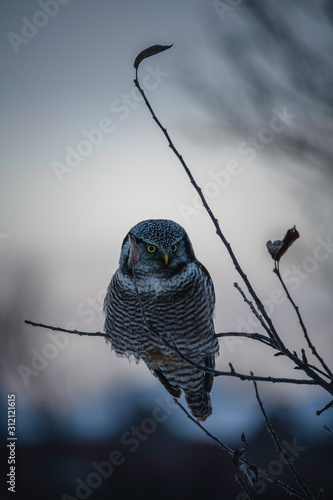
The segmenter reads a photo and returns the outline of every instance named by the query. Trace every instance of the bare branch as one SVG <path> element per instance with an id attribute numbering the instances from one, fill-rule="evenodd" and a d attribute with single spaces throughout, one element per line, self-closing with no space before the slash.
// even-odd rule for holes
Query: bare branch
<path id="1" fill-rule="evenodd" d="M 146 318 L 145 320 L 145 325 L 148 330 L 162 340 L 165 345 L 174 352 L 182 359 L 196 368 L 201 371 L 211 373 L 215 376 L 232 376 L 243 380 L 254 381 L 252 380 L 276 383 L 288 383 L 304 385 L 316 385 L 316 382 L 310 379 L 308 380 L 287 378 L 267 377 L 250 375 L 239 373 L 234 370 L 230 371 L 218 371 L 195 362 L 188 358 L 179 350 L 170 334 L 168 336 L 169 342 L 150 325 L 148 323 Z M 75 330 L 71 330 L 52 326 L 25 320 L 26 324 L 51 330 L 61 332 L 83 336 L 90 336 L 110 338 L 110 334 L 101 332 L 83 332 Z"/>
<path id="2" fill-rule="evenodd" d="M 235 452 L 235 450 L 234 450 L 229 447 L 224 443 L 217 437 L 212 434 L 198 421 L 192 416 L 176 398 L 173 398 L 175 403 L 179 406 L 189 419 L 193 422 L 209 437 L 216 442 L 226 451 L 231 455 L 233 456 Z"/>
<path id="3" fill-rule="evenodd" d="M 76 334 L 80 336 L 90 336 L 103 337 L 107 338 L 111 336 L 107 333 L 99 332 L 81 332 L 83 331 L 65 329 L 60 327 L 56 327 L 39 323 L 36 323 L 25 319 L 24 323 L 30 325 L 43 328 L 48 329 L 59 332 L 63 332 L 71 334 Z"/>
<path id="4" fill-rule="evenodd" d="M 242 269 L 232 249 L 230 244 L 222 232 L 217 219 L 210 208 L 204 195 L 201 189 L 195 180 L 189 168 L 173 143 L 168 132 L 157 117 L 145 94 L 139 82 L 138 75 L 138 67 L 136 67 L 136 76 L 134 82 L 154 120 L 164 135 L 170 148 L 174 153 L 180 162 L 186 173 L 190 181 L 200 198 L 207 212 L 215 227 L 217 234 L 225 246 L 227 250 L 235 268 L 242 278 L 250 295 L 254 300 L 255 305 L 262 316 L 258 318 L 272 340 L 274 340 L 276 347 L 284 355 L 288 357 L 296 364 L 297 368 L 302 370 L 318 385 L 324 388 L 333 395 L 333 387 L 319 376 L 316 370 L 299 358 L 297 354 L 293 353 L 288 350 L 279 336 L 263 304 L 255 292 L 245 273 Z M 246 380 L 250 379 L 246 377 L 238 377 Z M 232 376 L 238 376 L 233 373 Z"/>
<path id="5" fill-rule="evenodd" d="M 147 319 L 141 297 L 137 286 L 135 274 L 135 267 L 133 267 L 133 280 L 137 297 L 145 326 L 149 332 L 158 337 L 164 344 L 167 347 L 177 354 L 182 359 L 199 370 L 214 374 L 214 376 L 232 376 L 243 380 L 272 382 L 273 383 L 287 383 L 312 385 L 316 385 L 315 381 L 311 379 L 308 380 L 284 378 L 255 376 L 253 374 L 249 375 L 238 373 L 232 367 L 230 372 L 216 370 L 199 364 L 185 356 L 178 348 L 171 334 L 167 334 L 168 341 L 165 336 L 160 334 L 152 325 L 150 325 Z"/>
<path id="6" fill-rule="evenodd" d="M 310 367 L 313 370 L 329 379 L 331 382 L 331 377 L 326 373 L 322 370 L 315 366 L 309 363 L 307 363 L 309 368 Z"/>
<path id="7" fill-rule="evenodd" d="M 214 334 L 217 338 L 236 337 L 240 337 L 247 338 L 258 341 L 279 351 L 274 356 L 286 356 L 286 353 L 280 350 L 270 338 L 264 335 L 258 333 L 236 332 L 225 332 L 221 333 Z M 307 365 L 318 373 L 324 376 L 329 379 L 332 379 L 328 374 L 317 367 L 311 364 L 306 361 Z"/>
<path id="8" fill-rule="evenodd" d="M 223 333 L 218 333 L 214 335 L 218 338 L 231 337 L 241 337 L 256 340 L 272 347 L 275 349 L 277 349 L 272 343 L 271 339 L 268 337 L 264 335 L 257 333 L 236 332 L 227 332 Z"/>
<path id="9" fill-rule="evenodd" d="M 236 283 L 235 281 L 234 286 L 240 293 L 243 298 L 243 299 L 249 306 L 251 310 L 254 315 L 259 321 L 268 334 L 270 338 L 274 340 L 274 336 L 264 320 L 262 316 L 258 313 L 253 304 L 246 296 L 245 294 L 237 282 Z"/>
<path id="10" fill-rule="evenodd" d="M 311 500 L 315 500 L 314 496 L 303 481 L 301 479 L 296 469 L 281 445 L 277 435 L 267 415 L 262 402 L 260 398 L 256 382 L 254 380 L 253 382 L 255 389 L 256 397 L 258 401 L 259 406 L 265 420 L 268 431 L 272 438 L 276 446 L 278 452 L 283 456 L 294 475 L 299 485 L 305 493 L 306 497 Z"/>
<path id="11" fill-rule="evenodd" d="M 326 364 L 321 356 L 320 356 L 312 342 L 309 336 L 298 307 L 293 300 L 285 284 L 278 268 L 279 267 L 275 267 L 273 271 L 277 276 L 280 281 L 287 296 L 290 302 L 294 308 L 300 323 L 303 333 L 308 345 L 311 350 L 313 355 L 317 358 L 328 375 L 331 377 L 333 376 L 332 372 Z"/>
<path id="12" fill-rule="evenodd" d="M 259 311 L 261 312 L 267 323 L 272 334 L 278 343 L 282 342 L 277 333 L 271 319 L 268 314 L 263 304 L 255 292 L 246 275 L 242 269 L 229 243 L 223 233 L 217 220 L 207 202 L 202 190 L 196 182 L 189 168 L 180 154 L 174 145 L 167 130 L 158 119 L 149 102 L 139 82 L 138 75 L 138 68 L 136 68 L 136 78 L 134 79 L 134 83 L 142 96 L 147 107 L 151 113 L 152 117 L 166 138 L 170 148 L 174 153 L 183 167 L 191 183 L 198 194 L 205 208 L 215 227 L 217 234 L 225 246 L 236 270 L 242 278 Z"/>
<path id="13" fill-rule="evenodd" d="M 245 482 L 241 477 L 239 473 L 235 476 L 237 481 L 243 490 L 244 492 L 247 496 L 248 500 L 254 500 L 254 498 L 248 488 Z"/>
<path id="14" fill-rule="evenodd" d="M 228 372 L 215 370 L 215 376 L 232 376 L 238 378 L 242 380 L 253 381 L 258 381 L 276 383 L 289 383 L 299 385 L 317 385 L 316 381 L 309 379 L 298 379 L 278 377 L 264 376 L 249 375 L 236 372 L 237 371 Z M 201 365 L 198 365 L 198 368 L 201 369 Z"/>
<path id="15" fill-rule="evenodd" d="M 323 425 L 323 427 L 329 434 L 333 435 L 333 429 L 332 429 L 328 426 L 327 425 Z"/>
<path id="16" fill-rule="evenodd" d="M 316 411 L 316 415 L 320 415 L 321 414 L 325 411 L 332 407 L 333 407 L 333 400 L 329 402 L 325 407 L 320 410 Z"/>
<path id="17" fill-rule="evenodd" d="M 198 421 L 192 416 L 176 398 L 173 398 L 175 403 L 178 405 L 188 418 L 190 420 L 194 423 L 210 438 L 218 444 L 234 458 L 235 451 L 229 447 L 218 438 L 211 433 Z M 279 480 L 274 476 L 258 468 L 259 475 L 267 480 L 276 484 L 284 490 L 298 498 L 307 499 L 303 494 L 295 490 L 295 489 Z M 239 459 L 240 462 L 244 463 L 249 466 L 251 465 L 248 461 L 243 455 Z"/>

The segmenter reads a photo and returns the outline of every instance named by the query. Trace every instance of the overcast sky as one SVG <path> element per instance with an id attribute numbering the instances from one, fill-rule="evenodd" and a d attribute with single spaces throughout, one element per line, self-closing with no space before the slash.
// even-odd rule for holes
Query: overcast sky
<path id="1" fill-rule="evenodd" d="M 297 321 L 286 301 L 274 304 L 275 290 L 279 288 L 265 244 L 267 240 L 282 239 L 286 230 L 296 224 L 301 236 L 281 263 L 310 331 L 327 358 L 332 361 L 332 166 L 333 162 L 332 61 L 332 5 L 325 1 L 251 1 L 227 2 L 163 0 L 93 0 L 46 2 L 16 0 L 1 6 L 1 131 L 2 145 L 0 215 L 1 296 L 4 327 L 1 335 L 5 353 L 4 391 L 15 390 L 30 404 L 56 405 L 95 393 L 97 383 L 102 392 L 125 387 L 155 388 L 157 383 L 145 368 L 115 357 L 101 339 L 71 338 L 68 346 L 26 386 L 17 368 L 21 364 L 30 367 L 35 350 L 41 351 L 50 340 L 46 332 L 22 326 L 23 319 L 88 330 L 102 329 L 101 305 L 105 291 L 118 262 L 121 243 L 129 228 L 146 218 L 171 218 L 186 227 L 198 257 L 211 272 L 217 293 L 216 331 L 233 331 L 251 323 L 250 313 L 232 284 L 239 278 L 182 169 L 135 90 L 133 61 L 140 51 L 153 44 L 173 44 L 172 49 L 143 61 L 138 74 L 152 105 L 197 179 L 250 279 L 270 310 L 284 337 L 299 351 L 302 340 Z M 262 366 L 262 370 L 280 374 L 291 365 L 273 357 L 264 347 L 222 343 L 218 367 L 227 367 L 230 360 L 244 370 Z M 243 387 L 221 379 L 216 382 L 216 400 L 232 389 L 242 393 Z M 272 399 L 296 398 L 292 390 L 276 388 Z M 313 398 L 325 402 L 324 396 L 314 391 Z"/>

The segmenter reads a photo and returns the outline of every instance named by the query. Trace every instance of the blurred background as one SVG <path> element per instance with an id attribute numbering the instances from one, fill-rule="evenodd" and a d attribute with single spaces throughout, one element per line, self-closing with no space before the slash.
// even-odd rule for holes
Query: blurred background
<path id="1" fill-rule="evenodd" d="M 285 342 L 298 353 L 306 345 L 295 314 L 282 294 L 265 241 L 280 239 L 295 224 L 301 236 L 281 261 L 281 270 L 317 348 L 331 367 L 333 358 L 332 281 L 333 243 L 332 217 L 333 111 L 332 104 L 333 4 L 327 0 L 281 1 L 129 0 L 31 1 L 3 2 L 0 15 L 2 72 L 1 121 L 2 152 L 0 212 L 1 414 L 7 416 L 7 394 L 16 394 L 17 426 L 17 498 L 52 498 L 196 498 L 243 499 L 231 458 L 183 415 L 145 366 L 116 357 L 102 338 L 70 336 L 24 325 L 24 319 L 72 329 L 92 331 L 103 330 L 102 302 L 111 277 L 117 267 L 122 239 L 134 224 L 148 218 L 173 218 L 187 230 L 199 260 L 209 269 L 216 287 L 216 331 L 261 331 L 233 284 L 239 277 L 185 174 L 134 88 L 134 59 L 140 51 L 153 44 L 174 44 L 170 50 L 142 62 L 138 75 L 152 105 L 203 190 L 227 238 Z M 315 415 L 330 399 L 319 387 L 267 385 L 258 386 L 266 408 L 295 464 L 316 492 L 324 486 L 327 499 L 332 491 L 329 469 L 332 438 L 322 426 L 333 426 L 332 411 Z M 243 431 L 249 443 L 247 457 L 253 462 L 293 485 L 268 436 L 250 383 L 218 377 L 212 390 L 213 414 L 205 425 L 231 447 L 240 447 Z M 290 362 L 276 357 L 265 346 L 242 339 L 222 339 L 217 367 L 223 371 L 231 361 L 238 371 L 267 375 L 301 377 Z M 283 498 L 283 493 L 266 484 L 258 493 L 258 498 Z M 2 419 L 2 432 L 7 437 L 6 418 Z M 6 463 L 8 450 L 1 449 Z"/>

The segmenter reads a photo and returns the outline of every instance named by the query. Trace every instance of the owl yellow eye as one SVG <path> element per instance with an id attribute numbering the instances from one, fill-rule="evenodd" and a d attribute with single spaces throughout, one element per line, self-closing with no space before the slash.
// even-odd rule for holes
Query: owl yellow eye
<path id="1" fill-rule="evenodd" d="M 173 246 L 171 250 L 173 251 L 171 252 L 176 252 L 177 248 L 178 248 L 176 244 L 174 245 Z"/>
<path id="2" fill-rule="evenodd" d="M 156 251 L 156 247 L 152 245 L 148 245 L 146 248 L 149 253 L 154 253 Z"/>

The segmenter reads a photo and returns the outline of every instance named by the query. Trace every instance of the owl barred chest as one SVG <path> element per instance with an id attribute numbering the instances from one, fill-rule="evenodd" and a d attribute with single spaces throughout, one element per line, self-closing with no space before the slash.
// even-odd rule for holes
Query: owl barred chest
<path id="1" fill-rule="evenodd" d="M 214 299 L 214 292 L 203 272 L 197 265 L 189 264 L 183 271 L 169 278 L 160 278 L 154 275 L 147 277 L 137 278 L 137 285 L 148 323 L 161 334 L 171 334 L 181 352 L 194 360 L 201 357 L 201 350 L 207 348 L 210 352 L 209 345 L 214 339 L 214 333 L 212 319 Z M 112 332 L 112 346 L 118 355 L 133 356 L 137 359 L 149 359 L 151 353 L 158 349 L 166 356 L 171 354 L 170 350 L 165 346 L 161 340 L 148 331 L 145 326 L 132 278 L 117 272 L 109 291 L 111 304 L 118 310 L 118 314 L 109 314 L 106 321 L 106 331 Z"/>
<path id="2" fill-rule="evenodd" d="M 121 251 L 120 266 L 114 275 L 109 286 L 104 305 L 105 316 L 105 331 L 109 334 L 111 344 L 117 355 L 142 359 L 151 371 L 173 396 L 179 397 L 183 389 L 190 410 L 195 417 L 202 421 L 212 412 L 209 394 L 213 380 L 212 375 L 196 369 L 166 346 L 163 341 L 146 327 L 134 283 L 133 271 L 137 288 L 148 324 L 161 335 L 171 335 L 179 350 L 188 358 L 201 364 L 211 367 L 215 366 L 214 356 L 218 351 L 218 342 L 214 335 L 213 314 L 215 298 L 213 284 L 208 272 L 195 257 L 191 243 L 184 229 L 173 221 L 163 220 L 151 220 L 142 222 L 133 227 L 124 240 Z"/>

